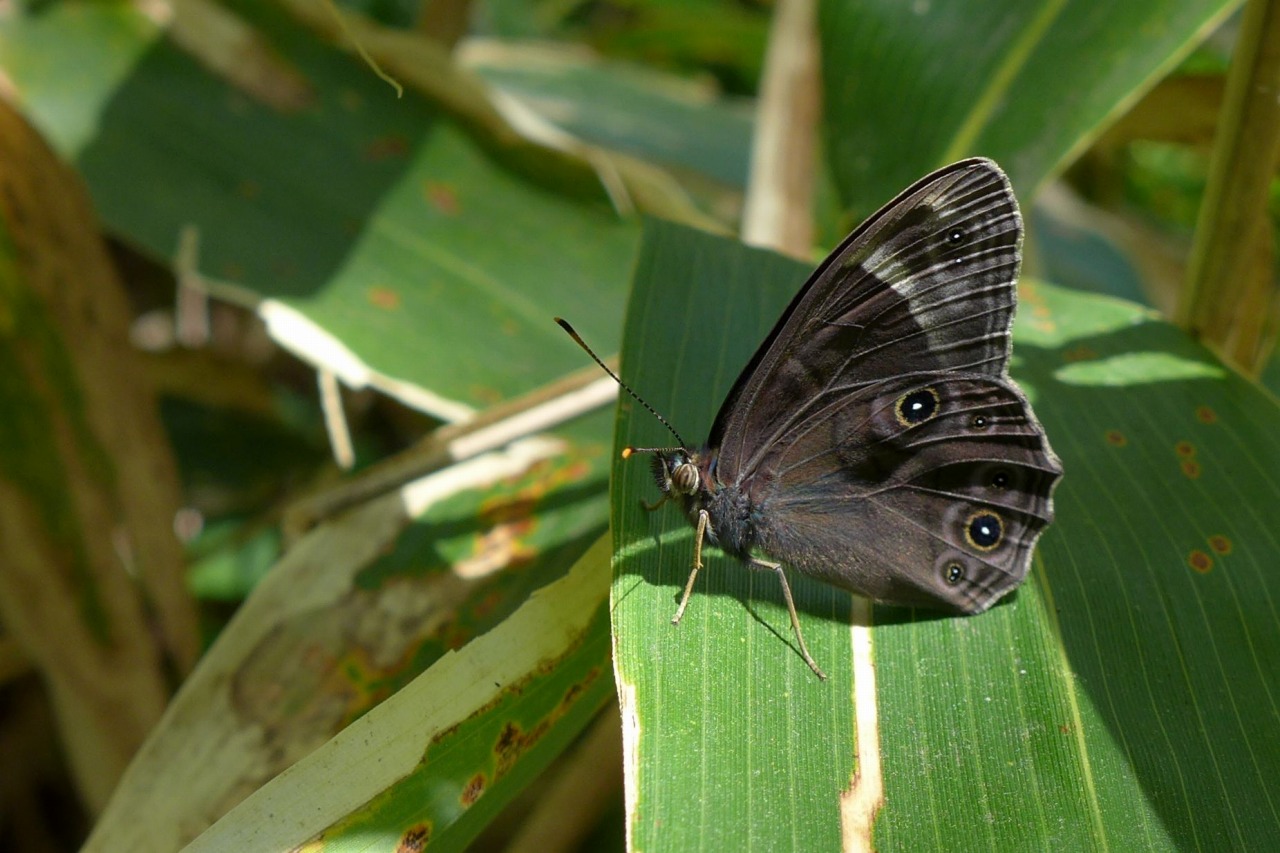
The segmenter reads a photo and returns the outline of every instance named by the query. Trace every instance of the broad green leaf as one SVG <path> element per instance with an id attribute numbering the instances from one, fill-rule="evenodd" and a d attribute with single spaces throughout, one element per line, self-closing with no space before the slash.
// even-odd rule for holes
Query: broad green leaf
<path id="1" fill-rule="evenodd" d="M 648 0 L 639 3 L 627 2 L 621 15 L 601 15 L 586 35 L 586 40 L 606 55 L 644 59 L 648 62 L 669 67 L 713 70 L 733 91 L 752 91 L 760 77 L 770 17 L 762 7 L 720 0 Z"/>
<path id="2" fill-rule="evenodd" d="M 617 337 L 624 289 L 638 234 L 636 223 L 619 220 L 599 190 L 588 200 L 527 180 L 493 157 L 435 106 L 410 93 L 400 100 L 360 62 L 289 21 L 269 3 L 233 5 L 273 58 L 306 84 L 294 103 L 273 106 L 223 81 L 178 48 L 132 4 L 69 2 L 7 17 L 0 29 L 0 62 L 26 110 L 84 175 L 106 227 L 158 259 L 174 257 L 183 228 L 195 228 L 199 237 L 198 269 L 221 295 L 257 306 L 277 339 L 312 362 L 330 367 L 351 385 L 371 384 L 443 419 L 463 418 L 474 409 L 532 389 L 581 366 L 581 356 L 550 320 L 555 313 L 568 313 L 604 348 Z"/>
<path id="3" fill-rule="evenodd" d="M 632 849 L 836 849 L 840 838 L 838 794 L 850 783 L 855 767 L 848 595 L 792 574 L 792 585 L 809 649 L 830 678 L 821 683 L 797 653 L 776 577 L 742 568 L 712 550 L 681 624 L 670 624 L 692 561 L 692 528 L 670 505 L 648 514 L 640 503 L 658 497 L 644 457 L 615 462 L 612 519 L 615 541 L 615 576 L 612 597 L 618 680 L 628 750 L 626 776 L 635 810 L 629 817 Z M 808 272 L 797 262 L 656 222 L 646 233 L 624 332 L 622 377 L 696 446 L 704 440 L 726 391 Z M 617 446 L 668 447 L 675 439 L 640 406 L 624 405 Z"/>
<path id="4" fill-rule="evenodd" d="M 827 150 L 835 180 L 856 221 L 925 171 L 976 153 L 999 160 L 1021 194 L 1031 192 L 1085 147 L 1103 126 L 1191 51 L 1207 31 L 1238 5 L 1230 0 L 1141 0 L 1119 4 L 1090 0 L 1069 3 L 1062 0 L 976 2 L 949 0 L 926 2 L 824 0 L 820 12 Z"/>
<path id="5" fill-rule="evenodd" d="M 608 539 L 602 537 L 562 579 L 542 589 L 491 633 L 444 657 L 432 668 L 321 748 L 245 801 L 186 848 L 193 851 L 306 849 L 311 850 L 462 850 L 513 795 L 528 785 L 612 697 L 607 611 Z"/>
<path id="6" fill-rule="evenodd" d="M 741 190 L 748 177 L 754 103 L 745 98 L 734 100 L 720 99 L 712 88 L 678 81 L 668 75 L 617 62 L 606 62 L 565 50 L 522 51 L 516 44 L 485 43 L 468 55 L 469 66 L 495 87 L 523 101 L 550 121 L 583 139 L 659 163 L 696 173 Z"/>
<path id="7" fill-rule="evenodd" d="M 535 437 L 446 469 L 322 523 L 289 549 L 253 591 L 197 667 L 127 771 L 86 850 L 175 850 L 265 783 L 358 721 L 371 737 L 392 737 L 366 721 L 388 699 L 483 635 L 507 629 L 506 643 L 527 641 L 518 628 L 503 628 L 536 591 L 556 581 L 606 529 L 607 415 L 600 411 L 563 431 L 564 438 Z M 512 764 L 535 746 L 534 727 L 554 747 L 538 747 L 544 765 L 611 693 L 607 665 L 607 625 L 601 612 L 598 638 L 572 654 L 593 654 L 599 682 L 579 712 L 543 714 L 548 689 L 563 689 L 584 671 L 547 680 L 537 660 L 511 656 L 484 685 L 492 704 L 475 724 L 489 727 L 511 721 L 524 734 L 506 757 Z M 438 777 L 440 785 L 484 776 L 486 790 L 495 782 L 493 744 L 473 733 L 460 740 L 448 738 L 448 773 Z M 531 777 L 533 770 L 511 776 L 478 813 L 432 800 L 430 816 L 436 836 L 458 821 L 464 835 L 472 832 Z M 454 662 L 433 689 L 446 696 L 475 675 Z M 321 796 L 314 788 L 301 787 L 289 795 L 305 799 Z M 520 693 L 544 684 L 528 706 Z M 440 768 L 434 763 L 416 779 L 431 779 Z M 538 653 L 552 657 L 569 651 L 542 648 Z M 606 587 L 602 578 L 595 596 L 602 603 Z"/>
<path id="8" fill-rule="evenodd" d="M 1273 398 L 1226 370 L 1172 327 L 1133 305 L 1032 282 L 1022 285 L 1012 373 L 1029 393 L 1067 472 L 1056 496 L 1057 521 L 1043 537 L 1028 583 L 990 613 L 962 619 L 877 606 L 869 635 L 875 667 L 858 665 L 849 596 L 792 574 L 805 636 L 830 680 L 819 683 L 798 656 L 774 576 L 748 571 L 712 549 L 682 624 L 669 624 L 691 561 L 692 530 L 671 506 L 647 514 L 638 503 L 658 496 L 642 459 L 615 461 L 613 512 L 615 539 L 614 620 L 634 849 L 831 849 L 858 836 L 841 818 L 841 794 L 882 774 L 884 801 L 865 845 L 880 850 L 1101 850 L 1266 849 L 1280 834 L 1280 754 L 1277 664 L 1280 655 L 1280 409 Z M 647 231 L 624 332 L 623 376 L 691 442 L 702 442 L 725 391 L 808 273 L 803 265 L 661 222 Z M 623 405 L 617 445 L 668 446 L 674 439 L 640 406 Z M 855 696 L 875 708 L 878 732 L 859 731 Z"/>

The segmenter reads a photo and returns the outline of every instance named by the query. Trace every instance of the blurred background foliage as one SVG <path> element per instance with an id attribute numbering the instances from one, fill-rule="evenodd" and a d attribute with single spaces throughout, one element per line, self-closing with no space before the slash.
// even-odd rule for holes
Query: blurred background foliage
<path id="1" fill-rule="evenodd" d="M 56 548 L 48 588 L 10 570 L 0 628 L 1 848 L 19 850 L 76 850 L 102 815 L 96 849 L 118 849 L 127 823 L 156 849 L 176 849 L 258 787 L 452 653 L 514 618 L 533 590 L 557 581 L 607 530 L 611 436 L 607 394 L 537 445 L 356 518 L 374 491 L 393 493 L 410 476 L 387 472 L 401 458 L 416 477 L 449 468 L 458 428 L 575 374 L 586 360 L 550 320 L 566 314 L 603 356 L 617 351 L 645 215 L 736 233 L 749 180 L 759 89 L 776 5 L 762 0 L 347 0 L 77 2 L 49 0 L 0 8 L 0 66 L 7 102 L 22 116 L 8 125 L 5 345 L 5 501 L 35 482 L 65 482 L 59 510 L 7 518 L 13 531 L 63 513 L 81 520 Z M 1082 291 L 1132 301 L 1199 329 L 1186 313 L 1188 266 L 1243 18 L 1232 3 L 1130 4 L 1172 22 L 1159 56 L 1140 71 L 1085 71 L 1073 38 L 1045 39 L 1038 71 L 977 136 L 964 137 L 972 106 L 901 109 L 914 74 L 981 3 L 821 4 L 818 20 L 828 87 L 813 197 L 811 261 L 897 189 L 953 155 L 994 154 L 1008 169 L 1029 217 L 1028 274 Z M 484 810 L 437 811 L 435 844 L 493 849 L 534 845 L 565 801 L 583 806 L 561 847 L 620 850 L 624 833 L 621 771 L 599 767 L 619 750 L 605 621 L 598 616 L 543 656 L 565 662 L 560 675 L 532 665 L 506 673 L 468 723 L 521 719 L 527 730 L 550 731 L 495 760 L 466 730 L 439 729 L 462 778 L 493 781 Z M 187 700 L 217 689 L 218 672 L 235 681 L 190 770 L 252 716 L 262 741 L 190 812 L 107 800 L 126 764 L 203 651 L 222 638 Z M 1264 283 L 1241 311 L 1263 319 L 1250 347 L 1206 341 L 1272 394 L 1280 390 L 1274 281 L 1277 187 L 1267 192 L 1269 234 L 1249 262 Z M 288 561 L 292 544 L 326 534 L 336 573 L 315 585 L 333 594 L 323 607 L 307 599 L 318 562 Z M 142 777 L 182 752 L 182 722 L 172 712 L 146 757 Z M 108 675 L 121 665 L 155 696 L 123 712 Z M 98 643 L 65 627 L 90 621 L 86 601 L 100 594 L 112 642 Z M 147 524 L 182 542 L 181 561 L 130 543 Z M 309 501 L 364 477 L 384 485 L 320 512 Z M 94 577 L 96 555 L 141 568 L 121 591 Z M 127 476 L 92 474 L 99 455 L 113 471 L 142 470 L 158 487 L 131 504 Z M 89 260 L 52 273 L 38 259 L 80 241 Z M 995 22 L 1048 15 L 1046 4 L 988 4 Z M 1078 32 L 1108 32 L 1108 3 L 1082 3 Z M 119 297 L 80 337 L 68 303 L 93 305 Z M 51 559 L 36 543 L 0 545 L 10 566 Z M 92 452 L 73 436 L 79 406 L 104 438 Z M 1096 66 L 1146 60 L 1094 39 Z M 351 47 L 356 43 L 409 91 L 400 98 Z M 61 212 L 51 198 L 86 194 L 94 214 Z M 153 409 L 162 433 L 114 426 Z M 904 82 L 868 95 L 858 79 L 876 74 Z M 260 597 L 292 612 L 239 605 L 279 574 Z M 84 760 L 115 733 L 112 762 Z M 83 713 L 101 740 L 68 735 Z M 919 18 L 918 31 L 890 27 L 897 15 Z M 305 728 L 295 744 L 272 739 Z M 1058 111 L 1034 98 L 1061 97 Z"/>

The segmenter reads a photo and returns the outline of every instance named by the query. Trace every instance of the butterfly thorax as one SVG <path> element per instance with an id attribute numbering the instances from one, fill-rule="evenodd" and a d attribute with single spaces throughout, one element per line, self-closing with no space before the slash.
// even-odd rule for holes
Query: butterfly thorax
<path id="1" fill-rule="evenodd" d="M 700 513 L 705 510 L 710 518 L 706 534 L 710 542 L 731 555 L 747 558 L 755 544 L 755 529 L 751 523 L 752 509 L 749 498 L 742 489 L 723 485 L 715 475 L 716 453 L 713 449 L 697 452 L 682 448 L 655 452 L 651 465 L 654 478 L 665 499 L 678 500 L 691 524 L 697 526 Z"/>

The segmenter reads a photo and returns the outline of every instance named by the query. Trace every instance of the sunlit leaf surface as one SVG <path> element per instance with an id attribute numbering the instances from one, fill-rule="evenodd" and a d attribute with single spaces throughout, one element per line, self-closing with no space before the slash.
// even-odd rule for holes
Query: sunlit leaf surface
<path id="1" fill-rule="evenodd" d="M 1043 538 L 1030 579 L 1005 603 L 978 617 L 951 618 L 875 607 L 872 635 L 879 750 L 885 790 L 872 841 L 878 850 L 1149 849 L 1263 849 L 1280 833 L 1274 778 L 1280 778 L 1276 662 L 1280 657 L 1280 415 L 1274 400 L 1227 371 L 1173 328 L 1131 305 L 1030 282 L 1022 285 L 1012 373 L 1029 392 L 1067 472 L 1056 496 L 1057 520 Z M 614 629 L 625 719 L 629 719 L 633 848 L 829 849 L 841 839 L 839 798 L 854 777 L 856 727 L 851 649 L 849 596 L 798 577 L 794 581 L 807 640 L 831 679 L 818 683 L 796 652 L 774 577 L 749 571 L 713 551 L 682 624 L 669 624 L 691 560 L 692 528 L 669 506 L 649 515 L 638 504 L 657 496 L 643 459 L 616 461 L 613 515 L 615 532 Z M 692 442 L 703 441 L 721 398 L 807 273 L 805 267 L 717 238 L 658 223 L 647 233 L 624 334 L 625 377 Z M 666 446 L 673 440 L 646 411 L 625 404 L 617 443 Z"/>

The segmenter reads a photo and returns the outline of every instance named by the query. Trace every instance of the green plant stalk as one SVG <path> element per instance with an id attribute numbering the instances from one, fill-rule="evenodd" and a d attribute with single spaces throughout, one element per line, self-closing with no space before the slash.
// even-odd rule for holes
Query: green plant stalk
<path id="1" fill-rule="evenodd" d="M 1280 8 L 1269 0 L 1251 0 L 1245 12 L 1239 44 L 1228 78 L 1226 98 L 1188 270 L 1188 282 L 1176 317 L 1181 325 L 1246 372 L 1255 373 L 1259 370 L 1276 291 L 1270 286 L 1273 253 L 1266 221 L 1266 201 L 1280 143 L 1280 102 L 1275 95 L 1280 88 Z"/>

